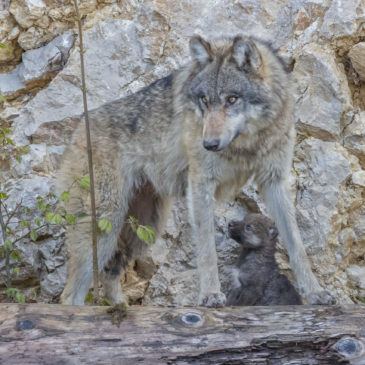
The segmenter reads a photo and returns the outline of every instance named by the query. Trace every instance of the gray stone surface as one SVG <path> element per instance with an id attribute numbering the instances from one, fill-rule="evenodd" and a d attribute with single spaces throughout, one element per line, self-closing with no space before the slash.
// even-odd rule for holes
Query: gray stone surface
<path id="1" fill-rule="evenodd" d="M 346 77 L 340 67 L 336 62 L 334 51 L 328 48 L 315 43 L 311 43 L 299 49 L 293 73 L 296 90 L 297 101 L 296 108 L 297 127 L 300 132 L 310 136 L 311 135 L 324 140 L 338 140 L 341 134 L 342 118 L 343 114 L 351 107 L 351 93 L 347 85 Z"/>
<path id="2" fill-rule="evenodd" d="M 362 80 L 365 81 L 365 67 L 364 63 L 365 55 L 365 42 L 362 42 L 355 44 L 350 50 L 348 55 L 355 70 L 359 75 Z"/>
<path id="3" fill-rule="evenodd" d="M 56 38 L 51 42 L 45 46 L 40 48 L 24 52 L 22 56 L 22 63 L 15 68 L 10 74 L 0 74 L 0 93 L 9 99 L 27 91 L 43 82 L 51 79 L 53 73 L 62 69 L 68 58 L 68 53 L 74 42 L 74 37 L 71 30 Z"/>
<path id="4" fill-rule="evenodd" d="M 187 0 L 179 1 L 105 1 L 85 0 L 80 3 L 81 12 L 88 15 L 84 21 L 89 109 L 137 90 L 188 61 L 188 38 L 195 33 L 211 38 L 222 35 L 249 34 L 271 41 L 293 70 L 293 88 L 297 102 L 295 115 L 299 132 L 291 178 L 300 229 L 314 269 L 322 284 L 342 302 L 350 302 L 352 297 L 365 295 L 359 279 L 364 266 L 365 244 L 364 174 L 365 162 L 365 124 L 364 113 L 356 93 L 363 88 L 362 82 L 353 85 L 347 80 L 349 63 L 361 77 L 361 70 L 356 63 L 357 47 L 363 35 L 364 9 L 363 0 L 345 0 L 245 1 L 211 0 L 200 2 Z M 18 146 L 31 143 L 29 155 L 23 156 L 22 162 L 10 161 L 9 183 L 14 186 L 12 200 L 22 196 L 28 204 L 34 204 L 34 194 L 48 192 L 52 187 L 54 174 L 63 150 L 78 119 L 68 118 L 62 128 L 58 121 L 81 113 L 83 108 L 80 87 L 80 71 L 77 41 L 65 66 L 47 85 L 40 85 L 40 91 L 18 97 L 1 112 L 3 116 L 13 120 L 14 138 Z M 123 284 L 131 301 L 157 305 L 194 304 L 196 296 L 196 269 L 184 202 L 177 202 L 171 215 L 165 235 L 150 249 L 151 280 L 131 267 L 123 279 Z M 64 61 L 61 46 L 48 42 L 74 26 L 73 9 L 69 2 L 53 2 L 45 7 L 42 0 L 13 0 L 9 9 L 12 16 L 0 19 L 0 38 L 12 44 L 16 52 L 29 51 L 23 54 L 23 60 L 37 51 L 47 60 Z M 28 273 L 30 278 L 38 277 L 41 301 L 54 301 L 62 290 L 66 274 L 66 252 L 61 232 L 55 232 L 55 238 L 29 246 L 36 270 Z M 223 291 L 229 290 L 230 269 L 236 258 L 237 246 L 227 235 L 227 223 L 232 219 L 241 219 L 246 211 L 266 211 L 253 187 L 247 186 L 236 201 L 216 206 L 216 240 Z M 41 69 L 34 68 L 32 62 L 24 63 L 23 78 L 16 78 L 10 69 L 4 69 L 0 78 L 11 78 L 14 90 L 35 77 L 42 79 Z M 286 252 L 281 248 L 278 258 L 281 269 L 288 271 Z M 4 53 L 0 60 L 16 60 Z M 53 67 L 53 63 L 47 61 L 47 67 Z"/>

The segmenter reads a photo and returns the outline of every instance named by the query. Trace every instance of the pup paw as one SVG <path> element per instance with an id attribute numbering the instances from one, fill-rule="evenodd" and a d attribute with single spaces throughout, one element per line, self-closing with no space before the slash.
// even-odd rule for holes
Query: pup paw
<path id="1" fill-rule="evenodd" d="M 204 296 L 200 303 L 200 305 L 202 305 L 208 307 L 213 307 L 217 308 L 220 307 L 224 307 L 226 303 L 226 297 L 224 293 L 218 292 L 219 293 L 214 293 Z"/>

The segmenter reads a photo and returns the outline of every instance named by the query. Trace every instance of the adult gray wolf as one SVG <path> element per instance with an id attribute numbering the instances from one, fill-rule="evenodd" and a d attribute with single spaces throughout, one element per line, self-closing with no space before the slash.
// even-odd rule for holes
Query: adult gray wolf
<path id="1" fill-rule="evenodd" d="M 235 267 L 232 272 L 233 279 L 232 288 L 227 298 L 227 305 L 298 305 L 303 304 L 301 299 L 293 286 L 285 275 L 281 274 L 275 258 L 276 247 L 278 232 L 274 222 L 270 219 L 261 214 L 248 213 L 242 221 L 233 221 L 228 224 L 230 237 L 241 245 L 240 253 Z"/>
<path id="2" fill-rule="evenodd" d="M 106 104 L 90 112 L 92 139 L 95 168 L 97 213 L 99 217 L 110 219 L 114 229 L 110 234 L 100 235 L 98 242 L 99 268 L 105 268 L 102 279 L 106 296 L 116 303 L 124 300 L 119 280 L 120 267 L 124 268 L 130 259 L 141 254 L 143 246 L 125 222 L 129 215 L 137 217 L 141 224 L 149 224 L 161 232 L 172 198 L 186 194 L 192 227 L 192 238 L 196 245 L 196 256 L 200 287 L 198 303 L 207 306 L 224 306 L 226 299 L 220 289 L 214 234 L 214 200 L 233 196 L 253 176 L 287 246 L 299 290 L 309 303 L 327 303 L 331 297 L 320 286 L 311 270 L 296 224 L 294 209 L 286 183 L 291 165 L 295 135 L 293 116 L 293 103 L 288 76 L 280 59 L 265 43 L 242 36 L 208 42 L 197 36 L 190 39 L 191 63 L 134 94 Z M 82 304 L 92 281 L 91 227 L 82 220 L 67 232 L 70 254 L 68 280 L 60 300 L 66 304 Z M 69 149 L 65 153 L 59 177 L 59 191 L 65 190 L 74 176 L 87 174 L 84 129 L 80 122 Z M 81 192 L 71 193 L 69 210 L 74 213 L 89 211 L 89 197 Z"/>

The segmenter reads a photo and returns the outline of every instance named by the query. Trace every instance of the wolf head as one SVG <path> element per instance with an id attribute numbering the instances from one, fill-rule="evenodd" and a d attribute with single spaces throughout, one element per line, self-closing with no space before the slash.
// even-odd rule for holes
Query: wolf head
<path id="1" fill-rule="evenodd" d="M 260 214 L 248 213 L 242 221 L 231 221 L 228 226 L 229 230 L 230 237 L 239 243 L 245 248 L 258 249 L 264 246 L 265 244 L 273 246 L 278 235 L 278 231 L 273 221 L 270 219 Z"/>
<path id="2" fill-rule="evenodd" d="M 238 137 L 244 135 L 248 136 L 256 133 L 274 120 L 277 113 L 278 106 L 276 89 L 281 90 L 281 85 L 277 86 L 278 80 L 285 78 L 285 73 L 280 62 L 270 49 L 262 43 L 246 37 L 238 36 L 231 40 L 219 40 L 209 43 L 197 35 L 190 40 L 190 51 L 194 62 L 187 92 L 189 98 L 192 102 L 196 111 L 202 116 L 203 130 L 203 145 L 207 150 L 214 151 L 222 150 Z M 277 74 L 284 75 L 278 78 Z"/>

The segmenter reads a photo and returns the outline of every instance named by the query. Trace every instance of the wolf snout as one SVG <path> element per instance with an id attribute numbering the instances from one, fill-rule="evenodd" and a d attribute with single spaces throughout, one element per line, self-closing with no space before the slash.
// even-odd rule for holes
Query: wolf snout
<path id="1" fill-rule="evenodd" d="M 219 147 L 220 141 L 219 139 L 212 139 L 214 140 L 207 141 L 203 141 L 203 145 L 205 149 L 212 151 L 217 151 Z"/>

